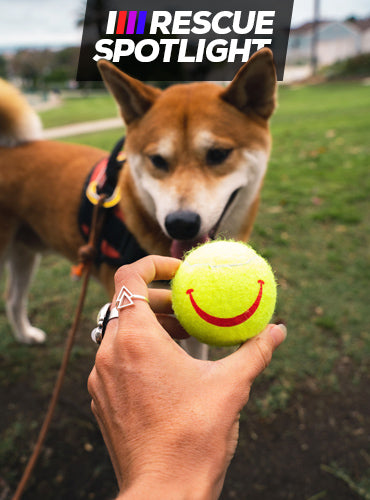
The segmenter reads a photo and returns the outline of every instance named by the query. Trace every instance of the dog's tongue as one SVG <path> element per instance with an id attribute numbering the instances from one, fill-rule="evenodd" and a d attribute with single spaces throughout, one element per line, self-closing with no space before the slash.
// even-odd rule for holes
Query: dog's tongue
<path id="1" fill-rule="evenodd" d="M 191 249 L 199 244 L 207 242 L 209 240 L 209 236 L 207 235 L 197 240 L 173 240 L 172 244 L 171 245 L 171 256 L 180 259 L 182 259 L 184 254 Z"/>

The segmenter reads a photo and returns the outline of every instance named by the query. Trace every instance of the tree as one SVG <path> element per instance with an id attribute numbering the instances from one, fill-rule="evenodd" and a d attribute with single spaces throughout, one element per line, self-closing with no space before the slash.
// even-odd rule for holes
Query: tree
<path id="1" fill-rule="evenodd" d="M 42 84 L 46 75 L 50 72 L 53 53 L 49 50 L 41 50 L 41 51 L 30 49 L 25 49 L 17 52 L 12 58 L 11 63 L 12 72 L 23 79 L 25 85 L 32 88 L 36 88 Z"/>
<path id="2" fill-rule="evenodd" d="M 76 24 L 80 26 L 85 23 L 89 26 L 95 26 L 101 39 L 104 35 L 104 26 L 106 22 L 106 18 L 108 9 L 108 4 L 107 0 L 88 0 L 86 11 L 86 14 L 80 16 Z"/>
<path id="3" fill-rule="evenodd" d="M 70 47 L 54 52 L 50 67 L 50 71 L 46 79 L 49 82 L 63 82 L 75 79 L 79 53 L 79 49 L 75 47 Z"/>

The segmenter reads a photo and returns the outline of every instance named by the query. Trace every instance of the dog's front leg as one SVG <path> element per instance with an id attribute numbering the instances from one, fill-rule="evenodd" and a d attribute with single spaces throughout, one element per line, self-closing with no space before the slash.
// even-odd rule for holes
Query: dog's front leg
<path id="1" fill-rule="evenodd" d="M 100 282 L 104 287 L 107 292 L 109 299 L 112 300 L 115 292 L 114 280 L 114 276 L 117 269 L 107 264 L 103 263 L 100 267 L 97 274 L 98 274 L 98 278 Z"/>
<path id="2" fill-rule="evenodd" d="M 9 273 L 9 277 L 6 301 L 7 316 L 12 327 L 17 340 L 26 344 L 32 344 L 43 343 L 46 338 L 46 334 L 42 330 L 31 325 L 27 315 L 28 291 L 31 280 L 40 260 L 40 255 L 28 247 L 26 247 L 21 243 L 14 241 L 9 251 L 8 263 Z"/>

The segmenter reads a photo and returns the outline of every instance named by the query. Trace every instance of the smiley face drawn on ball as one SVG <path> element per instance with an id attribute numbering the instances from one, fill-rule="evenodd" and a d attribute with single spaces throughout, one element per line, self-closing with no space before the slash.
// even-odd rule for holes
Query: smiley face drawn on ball
<path id="1" fill-rule="evenodd" d="M 226 327 L 230 327 L 240 325 L 246 321 L 255 313 L 259 306 L 262 298 L 263 292 L 264 280 L 258 280 L 259 286 L 259 291 L 257 296 L 255 300 L 251 306 L 247 310 L 240 314 L 236 316 L 227 318 L 223 318 L 215 316 L 209 314 L 201 308 L 199 306 L 193 296 L 194 290 L 190 288 L 186 292 L 189 296 L 192 306 L 199 317 L 208 323 L 215 326 Z"/>

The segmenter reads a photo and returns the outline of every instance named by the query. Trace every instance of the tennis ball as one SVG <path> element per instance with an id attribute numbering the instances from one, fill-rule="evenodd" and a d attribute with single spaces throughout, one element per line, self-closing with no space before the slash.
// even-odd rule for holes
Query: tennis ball
<path id="1" fill-rule="evenodd" d="M 241 242 L 216 240 L 199 246 L 187 254 L 172 281 L 172 300 L 174 313 L 180 323 L 190 335 L 205 343 L 216 346 L 229 346 L 239 344 L 261 332 L 269 322 L 274 311 L 276 299 L 276 282 L 269 264 L 249 246 Z"/>

